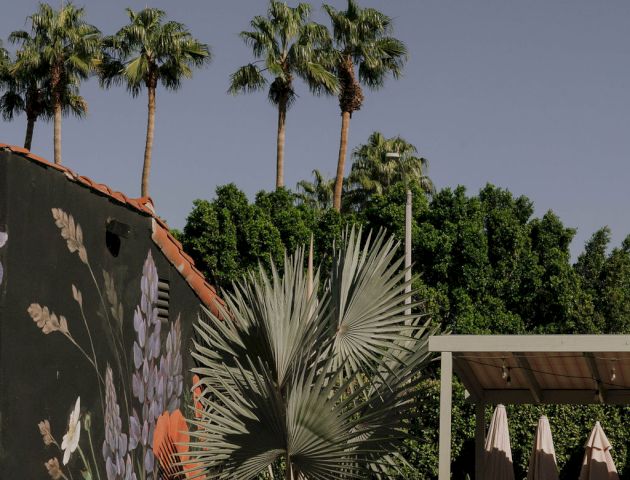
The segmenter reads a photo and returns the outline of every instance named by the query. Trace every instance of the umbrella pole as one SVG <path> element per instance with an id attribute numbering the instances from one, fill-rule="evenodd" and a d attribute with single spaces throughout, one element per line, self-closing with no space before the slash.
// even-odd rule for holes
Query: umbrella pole
<path id="1" fill-rule="evenodd" d="M 439 480 L 451 480 L 451 426 L 452 392 L 452 375 L 453 365 L 452 352 L 441 352 L 441 371 L 440 394 L 440 419 L 439 442 Z"/>
<path id="2" fill-rule="evenodd" d="M 481 480 L 482 476 L 484 452 L 485 432 L 486 429 L 485 412 L 486 403 L 480 402 L 475 404 L 476 421 L 475 438 L 475 480 Z"/>

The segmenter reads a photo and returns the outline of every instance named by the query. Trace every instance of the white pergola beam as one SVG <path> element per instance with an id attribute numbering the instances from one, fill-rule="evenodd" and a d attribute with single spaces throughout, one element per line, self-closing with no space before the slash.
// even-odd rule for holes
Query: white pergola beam
<path id="1" fill-rule="evenodd" d="M 429 337 L 429 351 L 438 352 L 446 351 L 463 353 L 468 352 L 630 352 L 630 335 L 445 335 Z"/>
<path id="2" fill-rule="evenodd" d="M 452 404 L 452 385 L 453 357 L 451 352 L 441 352 L 441 373 L 440 396 L 439 447 L 439 463 L 438 476 L 439 480 L 451 480 L 450 466 L 451 460 L 451 426 Z"/>

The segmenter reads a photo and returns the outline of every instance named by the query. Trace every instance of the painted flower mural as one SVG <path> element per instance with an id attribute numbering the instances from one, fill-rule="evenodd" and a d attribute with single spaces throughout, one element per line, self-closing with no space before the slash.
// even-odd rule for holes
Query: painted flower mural
<path id="1" fill-rule="evenodd" d="M 179 315 L 173 323 L 158 317 L 158 272 L 151 251 L 147 252 L 140 281 L 138 303 L 133 313 L 133 338 L 124 338 L 124 308 L 114 282 L 114 276 L 106 271 L 102 272 L 103 283 L 99 283 L 85 245 L 83 230 L 70 213 L 54 207 L 51 214 L 70 253 L 76 254 L 87 270 L 91 283 L 86 287 L 93 289 L 100 306 L 97 312 L 86 312 L 81 291 L 75 284 L 71 284 L 71 294 L 78 308 L 77 318 L 53 312 L 50 307 L 32 302 L 26 310 L 32 320 L 43 334 L 60 334 L 78 350 L 94 372 L 97 379 L 101 410 L 96 412 L 81 411 L 81 401 L 78 396 L 69 416 L 67 430 L 60 445 L 54 436 L 48 419 L 43 419 L 38 425 L 44 446 L 57 450 L 62 460 L 54 456 L 43 465 L 51 479 L 112 480 L 139 480 L 177 478 L 169 476 L 154 452 L 156 430 L 162 439 L 164 432 L 177 438 L 173 429 L 164 427 L 166 418 L 179 429 L 186 427 L 186 422 L 180 410 L 184 381 L 181 349 L 182 345 L 182 329 Z M 110 362 L 98 356 L 94 346 L 94 326 L 87 319 L 100 317 L 103 322 L 102 331 L 111 351 Z M 99 418 L 102 414 L 102 443 L 93 441 L 92 417 Z M 80 328 L 85 330 L 87 340 L 83 345 L 75 334 Z M 102 445 L 99 455 L 93 445 Z"/>
<path id="2" fill-rule="evenodd" d="M 63 459 L 63 464 L 66 465 L 70 459 L 70 455 L 77 449 L 80 437 L 81 428 L 80 415 L 80 397 L 78 397 L 75 404 L 73 411 L 71 412 L 68 424 L 68 432 L 63 436 L 61 448 L 64 452 Z"/>

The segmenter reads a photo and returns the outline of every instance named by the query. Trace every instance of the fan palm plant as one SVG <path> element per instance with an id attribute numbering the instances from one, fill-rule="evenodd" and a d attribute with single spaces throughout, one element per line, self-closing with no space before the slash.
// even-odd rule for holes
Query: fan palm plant
<path id="1" fill-rule="evenodd" d="M 355 0 L 348 0 L 346 11 L 340 11 L 329 5 L 323 5 L 332 23 L 335 57 L 334 72 L 339 80 L 340 86 L 339 99 L 342 121 L 334 196 L 334 208 L 340 211 L 343 185 L 350 119 L 353 113 L 361 108 L 364 98 L 361 84 L 375 90 L 383 86 L 385 78 L 390 74 L 398 78 L 406 61 L 407 51 L 404 43 L 390 35 L 393 29 L 391 18 L 373 8 L 361 8 Z M 358 69 L 358 75 L 354 68 Z"/>
<path id="2" fill-rule="evenodd" d="M 57 11 L 47 4 L 40 4 L 37 12 L 29 17 L 32 25 L 32 37 L 28 32 L 20 31 L 11 33 L 12 40 L 21 43 L 22 48 L 12 70 L 19 84 L 18 89 L 24 91 L 38 83 L 41 74 L 46 73 L 54 123 L 54 161 L 58 164 L 62 162 L 61 149 L 61 123 L 64 110 L 84 115 L 87 105 L 79 95 L 78 89 L 81 81 L 86 79 L 96 68 L 100 59 L 101 36 L 98 29 L 84 21 L 85 9 L 76 7 L 68 2 Z M 30 79 L 28 75 L 35 75 L 38 79 Z M 24 108 L 26 108 L 26 98 L 24 98 Z"/>
<path id="3" fill-rule="evenodd" d="M 239 35 L 252 49 L 253 54 L 257 61 L 241 67 L 231 75 L 229 92 L 235 94 L 260 90 L 269 85 L 268 98 L 278 111 L 276 174 L 276 188 L 284 187 L 284 156 L 286 117 L 287 111 L 296 98 L 293 82 L 296 76 L 305 80 L 313 93 L 338 92 L 338 82 L 335 76 L 327 70 L 327 55 L 330 51 L 330 38 L 326 27 L 308 21 L 311 5 L 303 2 L 294 7 L 290 7 L 282 1 L 271 0 L 266 17 L 256 16 L 251 22 L 252 31 L 244 31 Z M 267 79 L 267 72 L 274 80 Z"/>
<path id="4" fill-rule="evenodd" d="M 207 311 L 207 319 L 197 322 L 193 355 L 199 365 L 192 370 L 199 376 L 203 391 L 198 404 L 189 461 L 198 474 L 220 479 L 251 479 L 273 465 L 283 467 L 285 479 L 326 479 L 383 477 L 396 472 L 401 460 L 395 453 L 405 435 L 404 426 L 414 404 L 414 389 L 423 366 L 429 361 L 428 338 L 433 330 L 420 322 L 421 315 L 405 315 L 406 285 L 400 259 L 396 259 L 397 244 L 383 233 L 365 237 L 353 230 L 345 234 L 341 247 L 335 249 L 329 280 L 319 289 L 319 274 L 314 275 L 313 288 L 304 272 L 302 250 L 286 260 L 283 275 L 273 268 L 270 274 L 261 268 L 235 285 L 233 293 L 225 294 L 226 306 L 219 318 Z"/>
<path id="5" fill-rule="evenodd" d="M 4 119 L 11 121 L 16 116 L 24 113 L 27 120 L 24 148 L 31 149 L 35 124 L 40 118 L 48 120 L 54 117 L 54 108 L 51 91 L 50 70 L 45 62 L 32 63 L 28 61 L 21 61 L 23 56 L 37 55 L 38 48 L 34 43 L 38 40 L 25 32 L 15 32 L 8 37 L 13 41 L 21 43 L 22 47 L 16 54 L 16 61 L 8 65 L 2 78 L 6 92 L 0 98 L 0 110 Z M 77 86 L 73 84 L 65 84 L 61 96 L 61 107 L 62 115 L 72 114 L 79 118 L 84 117 L 87 113 L 87 103 L 83 97 L 79 95 Z"/>
<path id="6" fill-rule="evenodd" d="M 138 12 L 127 9 L 130 22 L 119 30 L 115 35 L 107 37 L 104 41 L 106 55 L 101 70 L 101 81 L 103 86 L 108 87 L 114 84 L 124 83 L 133 96 L 137 96 L 145 86 L 148 94 L 148 113 L 143 166 L 141 184 L 141 196 L 148 196 L 154 134 L 157 86 L 161 83 L 166 89 L 175 90 L 179 89 L 184 78 L 191 78 L 194 67 L 200 67 L 211 61 L 211 54 L 208 46 L 194 38 L 184 24 L 173 21 L 165 21 L 165 12 L 155 8 L 146 8 Z"/>
<path id="7" fill-rule="evenodd" d="M 297 191 L 296 198 L 301 202 L 313 208 L 320 209 L 330 208 L 332 205 L 332 201 L 334 185 L 334 178 L 326 178 L 318 169 L 314 169 L 312 173 L 314 177 L 314 181 L 302 180 L 297 183 Z"/>
<path id="8" fill-rule="evenodd" d="M 353 163 L 348 179 L 349 188 L 353 203 L 361 205 L 374 194 L 382 194 L 386 188 L 395 183 L 402 182 L 406 185 L 410 183 L 416 183 L 427 194 L 433 193 L 435 189 L 431 180 L 426 174 L 428 162 L 425 158 L 417 156 L 417 148 L 400 136 L 387 138 L 380 132 L 373 132 L 368 139 L 367 144 L 359 145 L 353 152 Z M 395 153 L 400 156 L 396 158 L 387 155 L 389 153 Z"/>

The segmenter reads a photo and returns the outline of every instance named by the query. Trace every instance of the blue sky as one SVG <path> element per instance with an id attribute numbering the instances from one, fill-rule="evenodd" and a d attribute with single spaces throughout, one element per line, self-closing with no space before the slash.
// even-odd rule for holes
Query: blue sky
<path id="1" fill-rule="evenodd" d="M 395 34 L 407 44 L 410 54 L 403 79 L 387 81 L 384 90 L 367 94 L 363 108 L 354 115 L 350 129 L 350 148 L 364 141 L 376 129 L 388 136 L 399 134 L 413 143 L 430 162 L 429 174 L 438 188 L 461 184 L 476 193 L 487 181 L 533 199 L 538 216 L 551 209 L 578 232 L 572 247 L 574 256 L 597 228 L 609 224 L 616 245 L 630 232 L 630 19 L 630 2 L 623 0 L 597 2 L 590 0 L 363 0 L 361 4 L 377 7 L 395 19 Z M 181 228 L 195 198 L 211 198 L 217 185 L 234 182 L 251 197 L 259 190 L 274 188 L 276 112 L 262 93 L 233 97 L 226 94 L 229 74 L 252 57 L 238 36 L 254 15 L 266 12 L 265 0 L 160 0 L 149 5 L 165 9 L 171 19 L 186 23 L 197 38 L 211 45 L 215 58 L 209 67 L 198 72 L 176 93 L 158 90 L 151 193 L 159 213 L 173 226 Z M 63 128 L 64 165 L 133 196 L 138 196 L 146 120 L 146 97 L 131 98 L 123 88 L 102 91 L 94 79 L 81 86 L 90 108 L 87 120 L 64 119 Z M 303 85 L 298 85 L 299 97 L 287 116 L 286 183 L 290 188 L 316 168 L 330 175 L 335 171 L 340 121 L 336 98 L 313 98 Z M 87 20 L 109 35 L 126 22 L 125 7 L 144 8 L 147 2 L 86 0 Z M 26 28 L 25 18 L 37 8 L 36 0 L 7 1 L 0 17 L 0 35 L 4 40 L 12 30 Z M 52 159 L 52 124 L 37 123 L 32 151 Z M 11 123 L 0 122 L 0 142 L 22 145 L 26 120 L 21 118 Z M 314 20 L 326 22 L 319 3 L 314 1 Z M 344 1 L 330 0 L 332 4 L 342 9 Z"/>

